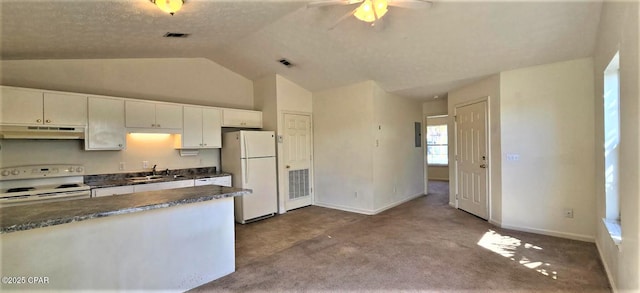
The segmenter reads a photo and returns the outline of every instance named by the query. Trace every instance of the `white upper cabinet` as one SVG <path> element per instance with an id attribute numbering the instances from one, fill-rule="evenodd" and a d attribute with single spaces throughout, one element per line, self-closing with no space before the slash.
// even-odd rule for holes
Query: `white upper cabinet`
<path id="1" fill-rule="evenodd" d="M 88 97 L 88 122 L 87 135 L 85 139 L 85 150 L 121 150 L 125 148 L 126 140 L 125 117 L 124 109 L 125 109 L 124 100 L 114 98 Z"/>
<path id="2" fill-rule="evenodd" d="M 43 92 L 34 90 L 19 89 L 7 87 L 2 87 L 0 94 L 0 106 L 1 108 L 0 123 L 5 124 L 43 124 Z"/>
<path id="3" fill-rule="evenodd" d="M 158 103 L 133 101 L 127 100 L 125 103 L 126 123 L 126 127 L 141 128 L 174 129 L 182 129 L 182 108 L 180 105 L 162 104 Z"/>
<path id="4" fill-rule="evenodd" d="M 44 92 L 44 125 L 64 125 L 85 126 L 87 123 L 87 96 L 78 94 L 54 93 Z"/>
<path id="5" fill-rule="evenodd" d="M 222 126 L 225 127 L 251 128 L 262 128 L 262 112 L 258 111 L 245 110 L 233 109 L 223 109 L 223 122 Z"/>
<path id="6" fill-rule="evenodd" d="M 195 107 L 185 106 L 183 109 L 184 125 L 183 132 L 181 139 L 177 146 L 179 148 L 221 148 L 221 110 L 213 108 Z"/>
<path id="7" fill-rule="evenodd" d="M 85 126 L 87 122 L 87 99 L 86 95 L 62 93 L 46 92 L 35 90 L 6 87 L 2 87 L 0 94 L 0 104 L 1 110 L 0 123 L 5 124 L 28 125 Z"/>

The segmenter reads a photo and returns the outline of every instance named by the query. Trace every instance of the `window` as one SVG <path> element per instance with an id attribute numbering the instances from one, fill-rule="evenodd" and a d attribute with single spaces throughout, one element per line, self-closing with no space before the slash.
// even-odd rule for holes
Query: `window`
<path id="1" fill-rule="evenodd" d="M 620 227 L 621 216 L 620 211 L 619 180 L 619 155 L 620 133 L 620 94 L 619 55 L 617 52 L 604 72 L 604 133 L 605 181 L 605 200 L 606 214 L 605 223 L 614 241 L 617 243 L 621 242 Z"/>
<path id="2" fill-rule="evenodd" d="M 448 140 L 446 118 L 441 116 L 439 117 L 427 117 L 427 132 L 426 136 L 427 154 L 427 161 L 428 165 L 448 165 Z"/>

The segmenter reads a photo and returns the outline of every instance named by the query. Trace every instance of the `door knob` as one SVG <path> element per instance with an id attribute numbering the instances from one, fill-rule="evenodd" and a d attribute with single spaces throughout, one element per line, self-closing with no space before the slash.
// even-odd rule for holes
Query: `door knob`
<path id="1" fill-rule="evenodd" d="M 481 163 L 480 168 L 486 168 L 487 167 L 486 164 L 482 164 Z"/>

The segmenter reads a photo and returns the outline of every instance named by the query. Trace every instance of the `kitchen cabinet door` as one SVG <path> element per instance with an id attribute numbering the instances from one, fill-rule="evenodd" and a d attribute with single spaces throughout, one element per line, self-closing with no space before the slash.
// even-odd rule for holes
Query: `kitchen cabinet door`
<path id="1" fill-rule="evenodd" d="M 186 149 L 191 148 L 195 149 L 206 148 L 221 148 L 221 112 L 219 109 L 198 107 L 183 107 L 184 122 L 182 135 L 180 144 L 176 147 Z"/>
<path id="2" fill-rule="evenodd" d="M 203 125 L 202 140 L 204 147 L 209 148 L 222 148 L 221 133 L 221 116 L 222 112 L 220 109 L 206 108 L 202 108 L 203 115 L 202 113 L 203 120 L 202 118 Z"/>
<path id="3" fill-rule="evenodd" d="M 132 186 L 118 186 L 116 187 L 100 188 L 92 190 L 92 197 L 98 197 L 109 196 L 134 193 L 134 187 Z"/>
<path id="4" fill-rule="evenodd" d="M 165 104 L 158 104 L 150 102 L 126 101 L 125 105 L 126 121 L 126 127 L 141 128 L 153 128 L 176 129 L 182 129 L 182 106 Z"/>
<path id="5" fill-rule="evenodd" d="M 156 127 L 161 128 L 179 129 L 183 128 L 182 106 L 176 105 L 160 104 L 156 104 Z"/>
<path id="6" fill-rule="evenodd" d="M 60 93 L 54 93 L 44 92 L 44 125 L 60 125 L 85 126 L 87 123 L 87 96 L 83 95 Z"/>
<path id="7" fill-rule="evenodd" d="M 262 112 L 258 111 L 245 110 L 233 109 L 223 109 L 223 127 L 228 127 L 251 128 L 262 128 Z"/>
<path id="8" fill-rule="evenodd" d="M 182 148 L 201 148 L 203 143 L 203 113 L 202 108 L 194 107 L 188 107 L 184 106 L 183 109 L 184 121 L 182 139 Z"/>
<path id="9" fill-rule="evenodd" d="M 125 148 L 126 140 L 125 117 L 124 109 L 125 105 L 123 100 L 117 99 L 94 97 L 88 97 L 88 121 L 87 136 L 85 139 L 85 150 L 121 150 Z"/>
<path id="10" fill-rule="evenodd" d="M 7 87 L 0 87 L 0 123 L 5 124 L 43 124 L 43 91 L 29 90 Z"/>
<path id="11" fill-rule="evenodd" d="M 156 124 L 155 119 L 156 114 L 155 111 L 155 104 L 149 102 L 125 101 L 126 127 L 151 128 L 154 128 Z"/>

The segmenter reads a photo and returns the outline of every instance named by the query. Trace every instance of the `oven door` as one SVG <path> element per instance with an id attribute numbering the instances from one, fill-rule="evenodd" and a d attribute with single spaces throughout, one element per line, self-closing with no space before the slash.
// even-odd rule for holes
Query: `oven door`
<path id="1" fill-rule="evenodd" d="M 54 193 L 50 193 L 34 195 L 25 196 L 11 197 L 0 198 L 0 207 L 6 207 L 24 205 L 41 203 L 45 203 L 78 199 L 90 198 L 90 190 L 81 190 L 77 191 L 59 192 Z"/>

